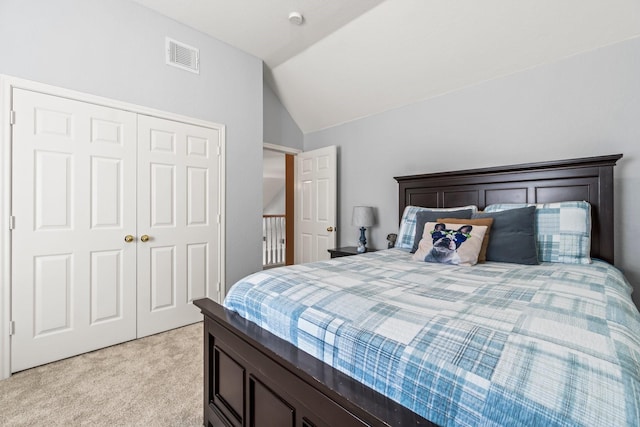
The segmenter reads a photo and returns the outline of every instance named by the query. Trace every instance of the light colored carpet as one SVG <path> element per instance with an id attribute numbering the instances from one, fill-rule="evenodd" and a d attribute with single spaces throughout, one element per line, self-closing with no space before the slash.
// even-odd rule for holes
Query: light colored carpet
<path id="1" fill-rule="evenodd" d="M 202 322 L 189 326 L 107 348 L 17 373 L 8 379 L 0 381 L 0 426 L 162 426 L 181 427 L 202 426 L 203 353 L 202 346 Z"/>

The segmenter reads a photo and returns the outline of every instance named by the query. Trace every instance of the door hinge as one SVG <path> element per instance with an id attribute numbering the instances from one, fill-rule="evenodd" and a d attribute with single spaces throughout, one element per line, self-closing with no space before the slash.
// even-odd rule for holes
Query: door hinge
<path id="1" fill-rule="evenodd" d="M 15 216 L 10 216 L 9 219 L 9 230 L 14 230 L 15 228 Z"/>
<path id="2" fill-rule="evenodd" d="M 9 121 L 10 125 L 14 125 L 15 123 L 15 110 L 11 110 L 9 116 Z"/>
<path id="3" fill-rule="evenodd" d="M 219 213 L 217 216 L 217 224 L 221 224 L 221 216 Z"/>
<path id="4" fill-rule="evenodd" d="M 217 155 L 220 156 L 221 154 L 221 147 L 219 144 L 217 147 Z"/>
<path id="5" fill-rule="evenodd" d="M 9 324 L 9 335 L 12 336 L 15 334 L 15 321 L 10 321 Z"/>
<path id="6" fill-rule="evenodd" d="M 219 282 L 217 282 L 217 292 L 220 293 L 221 289 L 221 283 Z"/>

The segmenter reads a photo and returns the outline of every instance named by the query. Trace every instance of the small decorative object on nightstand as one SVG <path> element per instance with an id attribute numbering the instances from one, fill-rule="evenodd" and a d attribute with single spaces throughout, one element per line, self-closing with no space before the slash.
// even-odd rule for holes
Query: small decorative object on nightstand
<path id="1" fill-rule="evenodd" d="M 358 248 L 354 246 L 350 246 L 348 247 L 344 247 L 329 249 L 328 250 L 332 259 L 340 257 L 356 255 L 360 254 L 362 252 L 358 252 Z M 366 248 L 366 252 L 376 252 L 376 249 Z"/>
<path id="2" fill-rule="evenodd" d="M 361 206 L 354 206 L 353 210 L 352 219 L 352 225 L 359 227 L 361 232 L 359 241 L 357 249 L 358 253 L 362 253 L 366 251 L 366 239 L 365 235 L 366 227 L 374 226 L 375 222 L 373 207 Z"/>

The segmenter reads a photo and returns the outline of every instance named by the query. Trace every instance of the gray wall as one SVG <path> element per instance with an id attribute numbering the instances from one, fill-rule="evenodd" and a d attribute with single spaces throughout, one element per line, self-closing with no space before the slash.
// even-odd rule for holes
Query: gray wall
<path id="1" fill-rule="evenodd" d="M 226 235 L 227 283 L 231 284 L 244 275 L 261 269 L 261 203 L 254 203 L 262 198 L 263 81 L 261 60 L 131 2 L 124 0 L 0 0 L 0 38 L 3 42 L 0 69 L 1 73 L 215 122 L 226 125 Z M 165 65 L 164 52 L 165 35 L 201 49 L 201 71 L 198 75 Z"/>
<path id="2" fill-rule="evenodd" d="M 263 188 L 264 188 L 263 194 L 265 195 L 265 201 L 263 204 L 263 215 L 284 215 L 286 212 L 286 193 L 285 188 L 286 182 L 284 179 L 268 178 L 263 178 L 264 184 Z M 267 193 L 271 196 L 270 200 L 266 200 Z"/>
<path id="3" fill-rule="evenodd" d="M 640 208 L 640 37 L 627 41 L 463 89 L 458 91 L 325 130 L 305 135 L 304 149 L 309 150 L 335 144 L 339 146 L 339 215 L 340 245 L 351 245 L 357 243 L 358 231 L 350 225 L 352 205 L 377 206 L 378 224 L 371 231 L 368 245 L 378 248 L 386 247 L 385 235 L 398 229 L 398 197 L 395 176 L 619 153 L 625 154 L 615 169 L 616 183 L 616 264 L 623 269 L 635 289 L 634 300 L 640 307 L 640 241 L 635 234 Z"/>
<path id="4" fill-rule="evenodd" d="M 302 132 L 283 105 L 278 97 L 268 85 L 264 83 L 263 88 L 264 122 L 264 142 L 302 150 L 304 138 Z"/>

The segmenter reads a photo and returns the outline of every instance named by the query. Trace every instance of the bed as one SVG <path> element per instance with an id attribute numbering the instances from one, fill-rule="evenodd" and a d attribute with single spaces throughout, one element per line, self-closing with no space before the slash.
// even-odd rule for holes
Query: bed
<path id="1" fill-rule="evenodd" d="M 607 264 L 614 262 L 613 219 L 613 167 L 621 155 L 401 177 L 397 177 L 401 217 L 408 206 L 447 207 L 474 205 L 480 208 L 511 203 L 546 203 L 584 199 L 591 207 L 590 265 L 568 264 L 559 272 L 551 263 L 529 266 L 490 262 L 470 267 L 417 263 L 401 248 L 258 273 L 235 285 L 225 304 L 233 311 L 206 299 L 194 301 L 204 314 L 204 418 L 206 426 L 303 426 L 522 425 L 607 425 L 634 425 L 640 417 L 640 405 L 632 400 L 640 395 L 640 316 L 629 298 L 630 288 L 618 270 Z M 294 299 L 313 309 L 312 299 L 343 306 L 343 318 L 365 300 L 357 299 L 373 289 L 378 293 L 373 307 L 395 307 L 395 317 L 383 318 L 376 312 L 360 323 L 364 330 L 339 325 L 316 311 L 296 308 Z M 522 309 L 550 311 L 539 318 L 557 327 L 541 328 L 541 323 L 523 324 L 517 313 Z M 337 331 L 359 357 L 345 356 L 327 344 L 337 342 Z M 263 308 L 258 302 L 288 298 L 284 309 Z M 556 371 L 549 359 L 561 358 L 572 374 Z M 569 287 L 581 287 L 589 298 L 576 302 Z M 317 345 L 314 333 L 322 323 L 328 339 Z M 533 350 L 518 341 L 524 336 L 535 339 L 539 346 Z M 584 316 L 573 320 L 571 313 L 577 305 L 586 307 Z M 433 340 L 417 345 L 416 335 L 433 335 Z M 314 283 L 327 279 L 334 287 L 320 290 Z M 557 397 L 545 394 L 550 381 L 553 389 L 562 387 Z M 357 339 L 375 344 L 370 349 L 358 346 Z M 370 333 L 375 330 L 386 331 L 388 340 Z M 347 283 L 347 296 L 340 296 L 338 287 Z M 449 323 L 454 327 L 440 336 L 443 323 Z M 437 354 L 446 358 L 448 365 L 430 357 Z M 410 348 L 411 357 L 393 358 Z M 429 285 L 429 294 L 426 298 L 418 288 Z M 601 297 L 591 293 L 598 287 L 606 290 Z M 545 278 L 553 278 L 556 287 L 550 289 Z M 505 276 L 515 287 L 509 288 L 501 281 Z M 522 396 L 511 393 L 515 389 L 526 389 Z M 562 335 L 576 338 L 560 343 Z M 290 318 L 302 327 L 292 329 Z M 577 323 L 585 324 L 582 329 L 571 329 Z M 591 371 L 596 371 L 597 381 L 590 379 Z M 522 334 L 510 334 L 516 327 Z M 303 276 L 305 283 L 294 282 Z"/>

